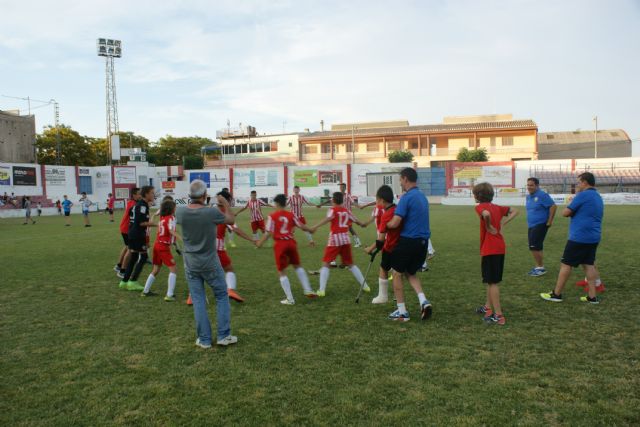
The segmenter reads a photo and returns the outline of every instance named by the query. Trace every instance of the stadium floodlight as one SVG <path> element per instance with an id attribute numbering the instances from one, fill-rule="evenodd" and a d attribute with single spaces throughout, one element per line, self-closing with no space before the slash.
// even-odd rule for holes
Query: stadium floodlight
<path id="1" fill-rule="evenodd" d="M 118 40 L 106 38 L 97 38 L 97 52 L 98 56 L 105 57 L 106 64 L 105 68 L 106 72 L 106 117 L 107 139 L 109 150 L 109 156 L 110 160 L 120 160 L 120 150 L 118 133 L 119 131 L 115 77 L 114 58 L 122 58 L 122 42 Z"/>

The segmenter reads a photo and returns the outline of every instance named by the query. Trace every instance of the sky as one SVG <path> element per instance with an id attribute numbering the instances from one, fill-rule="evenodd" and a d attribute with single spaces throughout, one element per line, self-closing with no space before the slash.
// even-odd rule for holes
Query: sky
<path id="1" fill-rule="evenodd" d="M 99 36 L 123 40 L 123 57 L 115 61 L 120 130 L 138 133 L 154 141 L 165 135 L 215 137 L 216 130 L 241 123 L 255 126 L 259 133 L 319 130 L 321 119 L 327 124 L 404 119 L 415 125 L 441 123 L 444 116 L 501 113 L 512 113 L 515 118 L 535 120 L 541 132 L 593 129 L 596 114 L 600 129 L 623 128 L 634 141 L 634 155 L 640 156 L 640 0 L 386 1 L 225 0 L 203 1 L 0 0 L 0 95 L 59 101 L 61 121 L 87 136 L 105 135 L 105 63 L 96 53 L 96 40 Z M 53 108 L 34 102 L 38 131 L 53 121 Z M 28 109 L 25 101 L 0 96 L 0 109 Z"/>

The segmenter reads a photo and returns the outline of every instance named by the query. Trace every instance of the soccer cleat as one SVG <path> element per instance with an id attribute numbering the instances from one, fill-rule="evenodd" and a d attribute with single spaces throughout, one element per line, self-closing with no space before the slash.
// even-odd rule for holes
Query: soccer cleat
<path id="1" fill-rule="evenodd" d="M 118 286 L 120 290 L 121 289 L 126 289 L 127 285 L 127 282 L 123 281 L 120 281 Z"/>
<path id="2" fill-rule="evenodd" d="M 433 252 L 429 253 L 428 252 L 427 259 L 428 260 L 430 260 L 434 258 L 436 254 L 434 250 Z"/>
<path id="3" fill-rule="evenodd" d="M 534 277 L 538 277 L 543 275 L 547 272 L 545 268 L 541 267 L 536 267 L 532 269 L 532 270 L 528 272 L 528 275 Z"/>
<path id="4" fill-rule="evenodd" d="M 372 299 L 372 304 L 384 304 L 388 302 L 388 297 L 384 295 L 378 295 L 378 296 Z"/>
<path id="5" fill-rule="evenodd" d="M 388 318 L 391 320 L 396 321 L 406 322 L 410 320 L 410 315 L 408 311 L 404 313 L 401 313 L 400 310 L 395 310 L 395 311 L 390 314 L 389 314 Z"/>
<path id="6" fill-rule="evenodd" d="M 317 297 L 325 297 L 325 291 L 321 290 L 318 290 L 316 293 Z"/>
<path id="7" fill-rule="evenodd" d="M 421 320 L 427 320 L 431 317 L 432 313 L 432 306 L 429 300 L 425 300 L 421 305 Z"/>
<path id="8" fill-rule="evenodd" d="M 497 322 L 498 320 L 498 318 L 496 314 L 493 313 L 483 317 L 483 321 L 487 324 L 492 324 Z"/>
<path id="9" fill-rule="evenodd" d="M 356 241 L 354 244 L 354 248 L 358 248 L 362 246 L 361 245 L 360 241 Z"/>
<path id="10" fill-rule="evenodd" d="M 476 308 L 476 314 L 480 314 L 485 316 L 485 317 L 493 314 L 493 312 L 491 308 L 485 305 Z"/>
<path id="11" fill-rule="evenodd" d="M 164 301 L 167 302 L 175 302 L 176 300 L 177 299 L 173 296 L 168 296 L 168 295 L 164 297 Z"/>
<path id="12" fill-rule="evenodd" d="M 335 260 L 333 262 L 332 260 L 329 264 L 330 267 L 333 268 L 337 268 L 338 265 L 337 264 Z"/>
<path id="13" fill-rule="evenodd" d="M 420 269 L 420 272 L 424 272 L 429 271 L 429 267 L 427 262 L 425 261 Z"/>
<path id="14" fill-rule="evenodd" d="M 113 269 L 115 272 L 119 272 L 121 268 L 119 267 L 121 266 L 115 265 Z"/>
<path id="15" fill-rule="evenodd" d="M 244 298 L 241 297 L 235 290 L 231 289 L 227 289 L 229 298 L 234 300 L 240 303 L 244 302 Z"/>
<path id="16" fill-rule="evenodd" d="M 547 301 L 556 302 L 562 302 L 562 295 L 557 295 L 552 291 L 548 292 L 550 293 L 541 293 L 540 296 L 543 299 Z"/>
<path id="17" fill-rule="evenodd" d="M 593 299 L 588 296 L 584 296 L 580 298 L 580 301 L 592 304 L 598 304 L 600 303 L 600 299 L 597 296 L 593 298 Z"/>
<path id="18" fill-rule="evenodd" d="M 305 292 L 304 294 L 307 298 L 311 299 L 315 299 L 319 296 L 314 292 L 313 291 L 309 292 Z"/>
<path id="19" fill-rule="evenodd" d="M 128 283 L 127 281 L 126 289 L 130 291 L 142 291 L 144 290 L 144 286 L 140 285 L 137 281 L 129 281 Z"/>
<path id="20" fill-rule="evenodd" d="M 370 293 L 371 291 L 370 287 L 365 283 L 363 287 L 362 288 L 363 291 L 367 293 Z"/>
<path id="21" fill-rule="evenodd" d="M 122 279 L 124 278 L 124 272 L 120 271 L 119 270 L 116 274 L 116 276 Z"/>
<path id="22" fill-rule="evenodd" d="M 145 294 L 144 290 L 141 294 L 141 297 L 148 297 L 157 296 L 158 294 L 152 291 L 146 292 Z"/>
<path id="23" fill-rule="evenodd" d="M 576 283 L 576 287 L 584 287 L 588 285 L 588 281 L 586 280 L 582 280 L 577 282 Z"/>
<path id="24" fill-rule="evenodd" d="M 186 302 L 186 304 L 190 306 L 193 305 L 191 295 L 190 297 L 190 293 Z"/>
<path id="25" fill-rule="evenodd" d="M 231 248 L 235 248 L 238 246 L 234 243 L 236 242 L 230 241 L 229 244 Z"/>
<path id="26" fill-rule="evenodd" d="M 200 339 L 199 337 L 194 344 L 199 347 L 204 349 L 208 349 L 212 348 L 212 346 L 209 342 L 209 344 L 201 342 Z"/>
<path id="27" fill-rule="evenodd" d="M 283 299 L 285 300 L 281 300 L 280 303 L 284 305 L 295 305 L 295 301 L 287 299 Z"/>
<path id="28" fill-rule="evenodd" d="M 217 341 L 217 345 L 223 346 L 227 346 L 232 344 L 236 344 L 238 342 L 238 338 L 236 336 L 228 335 L 228 336 L 224 338 Z"/>
<path id="29" fill-rule="evenodd" d="M 311 275 L 318 275 L 320 274 L 319 270 L 307 270 L 308 274 Z"/>

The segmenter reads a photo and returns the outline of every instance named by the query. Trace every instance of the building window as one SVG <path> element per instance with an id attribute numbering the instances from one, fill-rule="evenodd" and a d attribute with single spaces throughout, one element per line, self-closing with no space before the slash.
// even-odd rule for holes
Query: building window
<path id="1" fill-rule="evenodd" d="M 366 146 L 366 151 L 369 152 L 379 152 L 379 143 L 375 142 L 377 143 L 367 143 Z"/>
<path id="2" fill-rule="evenodd" d="M 554 139 L 554 135 L 551 135 L 550 134 L 546 135 L 546 136 L 548 140 L 550 139 Z"/>
<path id="3" fill-rule="evenodd" d="M 289 142 L 288 145 L 291 149 L 292 146 L 292 142 Z"/>
<path id="4" fill-rule="evenodd" d="M 321 144 L 321 152 L 323 153 L 327 153 L 327 154 L 331 152 L 331 144 Z"/>
<path id="5" fill-rule="evenodd" d="M 416 141 L 410 141 L 410 145 L 409 143 L 410 149 L 418 149 L 418 142 Z"/>
<path id="6" fill-rule="evenodd" d="M 237 147 L 241 150 L 236 150 L 237 153 L 248 153 L 248 144 L 242 144 Z"/>
<path id="7" fill-rule="evenodd" d="M 472 138 L 469 138 L 468 147 L 470 148 L 474 148 L 474 142 Z"/>
<path id="8" fill-rule="evenodd" d="M 263 148 L 264 152 L 269 152 L 270 150 L 270 144 L 269 142 L 265 142 L 263 145 Z"/>
<path id="9" fill-rule="evenodd" d="M 272 142 L 270 142 L 270 149 L 272 152 L 277 151 L 278 151 L 278 142 L 276 141 Z"/>
<path id="10" fill-rule="evenodd" d="M 317 145 L 311 144 L 307 144 L 303 147 L 305 147 L 305 154 L 317 154 L 318 150 L 318 149 Z"/>
<path id="11" fill-rule="evenodd" d="M 502 137 L 502 146 L 513 146 L 513 138 L 512 136 L 508 136 L 506 137 Z"/>
<path id="12" fill-rule="evenodd" d="M 388 144 L 388 150 L 391 151 L 398 151 L 402 149 L 402 145 L 401 141 L 389 141 Z"/>

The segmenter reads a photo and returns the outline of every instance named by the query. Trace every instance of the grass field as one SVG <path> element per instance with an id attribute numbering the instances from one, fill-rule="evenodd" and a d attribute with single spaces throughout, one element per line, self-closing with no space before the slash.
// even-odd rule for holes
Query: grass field
<path id="1" fill-rule="evenodd" d="M 92 215 L 93 228 L 83 229 L 80 216 L 73 216 L 73 227 L 64 227 L 62 217 L 40 217 L 36 225 L 21 225 L 22 219 L 0 219 L 2 290 L 0 297 L 0 425 L 101 425 L 105 424 L 160 425 L 418 425 L 511 425 L 516 424 L 627 425 L 640 424 L 640 317 L 638 313 L 640 207 L 607 206 L 598 261 L 607 290 L 599 307 L 578 302 L 582 291 L 568 285 L 563 304 L 547 303 L 537 293 L 553 289 L 569 221 L 559 217 L 546 240 L 547 275 L 537 279 L 526 276 L 533 263 L 527 249 L 524 213 L 506 227 L 507 253 L 502 299 L 508 325 L 486 327 L 473 310 L 485 300 L 479 272 L 478 221 L 471 207 L 432 206 L 432 232 L 437 253 L 429 272 L 421 274 L 427 295 L 435 306 L 431 321 L 419 322 L 416 295 L 407 288 L 408 306 L 415 318 L 403 325 L 386 320 L 394 305 L 372 306 L 370 294 L 356 306 L 357 285 L 348 271 L 332 270 L 326 298 L 307 302 L 293 271 L 290 276 L 298 303 L 293 307 L 278 304 L 283 297 L 269 247 L 256 250 L 240 239 L 238 248 L 228 250 L 238 273 L 238 291 L 248 300 L 243 306 L 232 302 L 232 329 L 239 338 L 237 347 L 197 350 L 192 309 L 185 305 L 186 284 L 180 267 L 177 286 L 178 304 L 121 290 L 112 268 L 121 245 L 117 224 L 108 223 L 104 215 Z M 326 227 L 317 233 L 318 248 L 307 248 L 303 234 L 298 232 L 303 264 L 309 269 L 318 269 L 327 232 Z M 153 285 L 156 292 L 166 291 L 166 268 Z M 320 219 L 323 211 L 307 210 L 311 224 Z M 358 250 L 356 259 L 364 273 L 367 256 Z M 377 284 L 374 268 L 368 277 L 375 295 Z M 361 234 L 371 241 L 375 231 L 370 227 Z M 239 225 L 247 230 L 247 214 L 241 215 Z M 371 214 L 369 210 L 355 213 L 362 219 Z M 143 283 L 151 268 L 146 267 L 140 279 Z M 318 276 L 311 276 L 313 286 L 317 288 Z M 571 283 L 582 277 L 576 271 Z M 215 320 L 213 304 L 208 311 Z"/>

